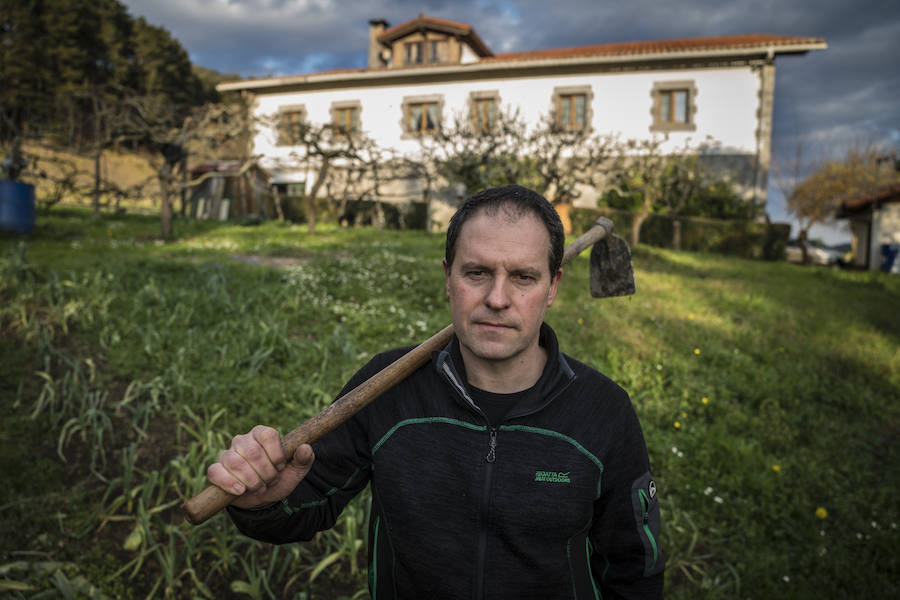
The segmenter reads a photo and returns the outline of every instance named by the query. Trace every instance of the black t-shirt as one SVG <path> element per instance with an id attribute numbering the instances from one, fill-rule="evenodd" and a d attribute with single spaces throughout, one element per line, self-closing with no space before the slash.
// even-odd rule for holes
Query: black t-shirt
<path id="1" fill-rule="evenodd" d="M 475 403 L 485 414 L 489 422 L 493 426 L 498 425 L 518 402 L 523 397 L 528 393 L 528 390 L 506 394 L 489 392 L 470 385 L 468 386 L 470 395 Z"/>

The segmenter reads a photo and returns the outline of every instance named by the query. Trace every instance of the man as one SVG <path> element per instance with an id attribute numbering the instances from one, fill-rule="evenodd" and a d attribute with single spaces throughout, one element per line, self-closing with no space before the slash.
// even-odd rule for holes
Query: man
<path id="1" fill-rule="evenodd" d="M 518 185 L 487 190 L 469 198 L 450 221 L 443 269 L 456 338 L 432 360 L 312 447 L 302 445 L 289 462 L 283 455 L 276 430 L 260 426 L 236 438 L 207 473 L 212 483 L 231 493 L 243 494 L 228 511 L 242 533 L 274 544 L 309 539 L 318 531 L 332 526 L 346 503 L 370 482 L 373 497 L 369 533 L 369 579 L 372 598 L 660 598 L 664 560 L 659 548 L 659 506 L 639 423 L 626 393 L 608 378 L 560 352 L 554 332 L 543 321 L 546 310 L 554 301 L 562 274 L 564 232 L 556 211 L 542 196 Z M 352 378 L 343 394 L 404 354 L 409 348 L 379 354 Z"/>

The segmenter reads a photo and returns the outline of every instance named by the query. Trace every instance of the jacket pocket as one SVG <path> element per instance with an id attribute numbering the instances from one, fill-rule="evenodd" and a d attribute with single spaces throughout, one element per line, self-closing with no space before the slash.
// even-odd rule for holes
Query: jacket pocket
<path id="1" fill-rule="evenodd" d="M 661 523 L 658 497 L 656 485 L 648 471 L 636 480 L 632 487 L 632 502 L 638 536 L 644 549 L 644 577 L 661 572 L 664 568 L 664 559 L 659 544 Z"/>

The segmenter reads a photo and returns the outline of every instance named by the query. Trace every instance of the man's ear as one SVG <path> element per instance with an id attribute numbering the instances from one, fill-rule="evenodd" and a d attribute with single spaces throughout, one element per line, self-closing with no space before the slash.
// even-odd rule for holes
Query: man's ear
<path id="1" fill-rule="evenodd" d="M 563 270 L 559 269 L 553 278 L 551 282 L 548 297 L 547 303 L 547 307 L 551 306 L 555 298 L 558 291 L 559 284 L 563 274 Z"/>

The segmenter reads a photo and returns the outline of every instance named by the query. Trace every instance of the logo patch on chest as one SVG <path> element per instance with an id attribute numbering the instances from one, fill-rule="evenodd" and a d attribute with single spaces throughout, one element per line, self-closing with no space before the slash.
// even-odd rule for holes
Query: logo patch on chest
<path id="1" fill-rule="evenodd" d="M 534 482 L 553 483 L 571 483 L 570 477 L 568 472 L 537 471 L 536 470 Z"/>

